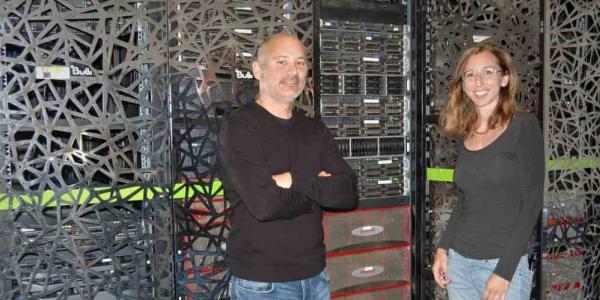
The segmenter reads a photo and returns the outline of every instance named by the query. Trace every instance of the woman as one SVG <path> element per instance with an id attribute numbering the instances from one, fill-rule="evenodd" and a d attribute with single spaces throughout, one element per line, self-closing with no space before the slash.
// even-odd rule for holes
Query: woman
<path id="1" fill-rule="evenodd" d="M 527 259 L 528 243 L 538 219 L 543 203 L 544 165 L 543 137 L 537 120 L 534 115 L 519 111 L 515 99 L 517 91 L 517 77 L 510 56 L 498 47 L 488 44 L 476 44 L 463 52 L 450 83 L 449 99 L 440 117 L 440 124 L 448 134 L 459 138 L 458 157 L 455 172 L 455 182 L 464 196 L 458 201 L 440 241 L 432 268 L 435 281 L 442 288 L 447 287 L 450 300 L 473 299 L 495 300 L 500 299 L 516 300 L 530 298 L 532 275 Z"/>

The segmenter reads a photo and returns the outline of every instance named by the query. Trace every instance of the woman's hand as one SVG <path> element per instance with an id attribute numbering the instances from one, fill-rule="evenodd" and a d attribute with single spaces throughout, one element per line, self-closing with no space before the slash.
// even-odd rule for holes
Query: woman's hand
<path id="1" fill-rule="evenodd" d="M 443 249 L 437 249 L 435 256 L 434 262 L 432 266 L 432 270 L 435 281 L 439 287 L 444 288 L 451 283 L 451 279 L 447 277 L 448 272 L 447 267 L 448 263 L 447 262 L 448 259 L 447 254 L 447 250 Z"/>
<path id="2" fill-rule="evenodd" d="M 492 273 L 488 280 L 482 296 L 482 300 L 505 300 L 506 295 L 510 284 L 510 282 L 499 276 L 493 273 Z"/>

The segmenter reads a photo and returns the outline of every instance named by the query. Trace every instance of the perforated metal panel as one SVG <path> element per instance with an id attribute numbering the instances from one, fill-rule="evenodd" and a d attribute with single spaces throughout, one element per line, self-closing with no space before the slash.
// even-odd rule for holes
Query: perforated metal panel
<path id="1" fill-rule="evenodd" d="M 437 115 L 447 100 L 449 82 L 460 52 L 475 42 L 484 40 L 500 45 L 512 55 L 518 73 L 520 86 L 518 100 L 524 109 L 540 114 L 540 78 L 541 70 L 540 31 L 541 11 L 539 1 L 428 1 L 427 19 L 431 21 L 427 24 L 430 37 L 426 42 L 426 50 L 430 53 L 426 75 L 428 81 L 426 86 L 428 114 Z M 433 253 L 454 205 L 460 196 L 460 192 L 453 183 L 439 182 L 431 182 L 428 198 L 432 212 L 428 214 L 426 226 L 431 232 L 428 258 L 424 258 L 426 266 L 431 266 Z M 454 168 L 456 161 L 456 141 L 447 137 L 437 125 L 431 124 L 426 127 L 429 153 L 429 166 L 439 168 Z M 427 289 L 433 292 L 426 297 L 442 299 L 446 298 L 445 291 L 436 288 L 432 278 Z"/>
<path id="2" fill-rule="evenodd" d="M 254 49 L 265 35 L 285 30 L 297 34 L 312 51 L 312 5 L 310 1 L 93 1 L 89 0 L 47 1 L 4 1 L 0 8 L 0 77 L 2 81 L 0 116 L 0 263 L 0 299 L 11 299 L 21 297 L 46 299 L 76 297 L 88 299 L 152 299 L 180 297 L 199 299 L 224 297 L 226 278 L 223 241 L 228 230 L 227 203 L 222 199 L 214 148 L 220 120 L 231 108 L 253 99 L 257 89 L 249 71 Z M 312 115 L 313 105 L 310 84 L 296 106 Z"/>
<path id="3" fill-rule="evenodd" d="M 545 35 L 545 125 L 548 137 L 547 154 L 550 160 L 548 164 L 548 193 L 545 205 L 546 216 L 545 220 L 544 257 L 543 265 L 544 293 L 546 299 L 599 299 L 600 295 L 600 107 L 600 68 L 598 61 L 600 54 L 600 4 L 594 1 L 548 1 L 545 8 L 546 12 L 545 27 L 549 29 Z"/>
<path id="4" fill-rule="evenodd" d="M 172 108 L 173 168 L 174 193 L 185 196 L 174 201 L 174 209 L 176 225 L 175 246 L 176 299 L 213 299 L 226 297 L 228 274 L 224 263 L 225 253 L 225 239 L 229 230 L 228 202 L 223 201 L 216 161 L 216 149 L 217 135 L 221 121 L 230 111 L 254 99 L 258 89 L 257 82 L 252 78 L 251 65 L 257 46 L 267 35 L 284 31 L 297 35 L 309 50 L 309 60 L 312 52 L 312 1 L 173 1 L 169 3 L 170 40 L 169 69 L 170 78 L 169 83 Z M 295 105 L 309 114 L 313 114 L 312 82 L 309 78 L 308 87 Z"/>
<path id="5" fill-rule="evenodd" d="M 164 93 L 166 68 L 166 22 L 163 1 L 71 1 L 4 1 L 0 9 L 0 77 L 2 81 L 0 115 L 1 150 L 0 217 L 1 236 L 0 249 L 0 299 L 70 299 L 73 295 L 86 299 L 163 299 L 172 296 L 172 275 L 171 210 L 169 191 L 169 135 Z"/>

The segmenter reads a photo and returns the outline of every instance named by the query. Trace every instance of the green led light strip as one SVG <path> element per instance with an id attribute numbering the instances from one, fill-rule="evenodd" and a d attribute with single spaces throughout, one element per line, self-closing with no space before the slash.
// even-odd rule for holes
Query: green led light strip
<path id="1" fill-rule="evenodd" d="M 594 157 L 584 157 L 582 158 L 574 158 L 562 159 L 550 160 L 547 162 L 546 169 L 547 171 L 566 170 L 571 170 L 589 168 L 600 168 L 600 158 Z M 454 173 L 454 169 L 436 168 L 427 168 L 427 180 L 435 182 L 453 182 Z"/>
<path id="2" fill-rule="evenodd" d="M 428 181 L 445 182 L 453 182 L 454 176 L 454 169 L 442 168 L 427 168 L 426 172 L 426 176 Z"/>
<path id="3" fill-rule="evenodd" d="M 165 193 L 166 189 L 159 187 L 148 187 L 134 186 L 115 190 L 109 187 L 97 187 L 86 189 L 73 189 L 66 193 L 64 193 L 57 199 L 54 191 L 44 191 L 41 196 L 31 195 L 8 195 L 4 193 L 0 193 L 0 211 L 12 209 L 16 209 L 22 203 L 34 204 L 38 203 L 43 207 L 56 207 L 59 199 L 62 205 L 70 205 L 73 203 L 84 204 L 82 203 L 93 204 L 104 202 L 116 202 L 118 198 L 127 202 L 140 201 L 154 198 L 154 193 Z M 194 197 L 194 190 L 215 196 L 223 196 L 223 191 L 220 181 L 216 180 L 210 185 L 193 184 L 187 189 L 183 183 L 174 184 L 174 190 L 173 199 L 180 199 Z M 90 199 L 90 190 L 94 191 L 95 196 Z"/>
<path id="4" fill-rule="evenodd" d="M 572 158 L 562 159 L 550 160 L 547 165 L 547 171 L 564 170 L 576 169 L 593 168 L 600 168 L 600 158 L 596 157 L 585 157 L 581 158 Z"/>
<path id="5" fill-rule="evenodd" d="M 126 201 L 141 201 L 144 199 L 152 199 L 155 192 L 164 193 L 164 189 L 159 187 L 151 188 L 144 188 L 137 186 L 118 189 L 119 196 L 115 194 L 115 190 L 109 187 L 97 187 L 93 189 L 96 194 L 94 198 L 88 200 L 88 204 L 95 204 L 103 201 L 114 202 L 118 199 L 122 199 Z M 28 195 L 9 195 L 0 192 L 0 211 L 11 209 L 15 209 L 22 203 L 27 203 L 31 204 L 38 203 L 43 207 L 53 207 L 57 206 L 57 200 L 54 191 L 44 191 L 41 197 Z M 547 164 L 547 171 L 580 169 L 587 168 L 600 168 L 600 158 L 592 157 L 584 157 L 582 158 L 571 158 L 565 159 L 549 160 Z M 179 183 L 174 186 L 175 194 L 173 194 L 173 199 L 180 199 L 192 197 L 194 194 L 193 190 L 200 190 L 209 194 L 213 191 L 217 191 L 213 196 L 223 196 L 223 191 L 220 181 L 215 180 L 211 186 L 205 186 L 198 184 L 194 184 L 192 188 L 185 189 L 183 184 Z M 427 168 L 426 173 L 427 180 L 433 182 L 453 182 L 454 178 L 454 170 L 447 168 Z M 60 204 L 83 203 L 90 197 L 90 189 L 74 189 L 66 193 L 60 195 Z"/>

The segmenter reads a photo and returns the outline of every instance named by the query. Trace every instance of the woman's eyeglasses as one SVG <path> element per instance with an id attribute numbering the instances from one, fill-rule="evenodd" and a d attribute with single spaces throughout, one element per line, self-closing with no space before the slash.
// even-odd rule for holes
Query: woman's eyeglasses
<path id="1" fill-rule="evenodd" d="M 495 79 L 496 74 L 499 73 L 504 73 L 504 71 L 499 69 L 491 68 L 486 68 L 477 72 L 473 71 L 468 71 L 464 73 L 463 72 L 462 79 L 463 81 L 468 84 L 475 82 L 478 75 L 480 76 L 481 80 L 485 82 L 489 82 Z"/>

